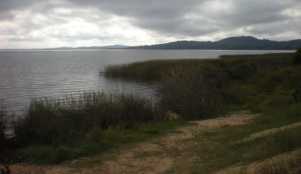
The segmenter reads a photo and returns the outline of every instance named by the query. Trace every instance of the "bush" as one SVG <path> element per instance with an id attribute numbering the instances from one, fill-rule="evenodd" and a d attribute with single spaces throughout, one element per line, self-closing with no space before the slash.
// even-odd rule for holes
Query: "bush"
<path id="1" fill-rule="evenodd" d="M 297 50 L 295 54 L 294 63 L 298 65 L 301 64 L 301 48 Z"/>

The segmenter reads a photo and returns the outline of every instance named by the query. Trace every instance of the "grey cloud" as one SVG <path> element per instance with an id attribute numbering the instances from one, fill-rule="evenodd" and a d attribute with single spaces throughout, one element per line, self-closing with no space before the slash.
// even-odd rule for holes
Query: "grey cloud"
<path id="1" fill-rule="evenodd" d="M 283 10 L 289 8 L 292 4 L 291 0 L 255 0 L 251 1 L 247 0 L 236 0 L 234 1 L 234 5 L 233 12 L 229 15 L 227 15 L 223 18 L 222 19 L 226 20 L 225 17 L 229 19 L 228 21 L 232 22 L 233 24 L 242 25 L 246 25 L 262 23 L 270 23 L 276 21 L 283 20 L 286 18 L 281 13 Z"/>
<path id="2" fill-rule="evenodd" d="M 122 16 L 126 16 L 133 19 L 134 24 L 140 27 L 158 32 L 167 35 L 178 35 L 197 36 L 204 35 L 218 31 L 235 29 L 246 26 L 259 24 L 263 25 L 279 21 L 289 20 L 290 18 L 282 14 L 283 10 L 297 6 L 300 6 L 301 2 L 298 0 L 221 0 L 214 0 L 166 0 L 162 1 L 154 0 L 147 1 L 135 0 L 119 1 L 121 0 L 106 0 L 102 1 L 92 0 L 88 0 L 84 1 L 80 0 L 70 0 L 70 2 L 83 6 L 97 7 L 98 9 Z M 207 6 L 207 4 L 216 1 L 223 6 L 229 4 L 233 6 L 228 10 L 222 11 L 211 9 Z M 198 20 L 183 18 L 188 13 L 201 16 L 209 20 Z"/>
<path id="3" fill-rule="evenodd" d="M 255 35 L 260 35 L 261 37 L 268 38 L 274 38 L 280 40 L 296 39 L 300 39 L 301 38 L 296 38 L 296 34 L 297 35 L 301 36 L 301 30 L 297 30 L 300 28 L 301 28 L 301 19 L 298 19 L 294 21 L 288 21 L 288 20 L 277 22 L 271 23 L 264 25 L 258 25 L 250 26 L 248 31 L 252 34 Z"/>
<path id="4" fill-rule="evenodd" d="M 37 0 L 1 0 L 0 3 L 0 20 L 3 19 L 11 19 L 13 17 L 10 12 L 12 10 L 16 10 L 20 9 L 25 8 L 35 3 L 40 2 Z"/>
<path id="5" fill-rule="evenodd" d="M 134 26 L 146 31 L 156 33 L 156 36 L 164 38 L 198 38 L 204 36 L 210 36 L 219 35 L 222 37 L 227 37 L 229 33 L 234 36 L 238 30 L 243 31 L 238 34 L 251 34 L 255 36 L 266 36 L 272 39 L 290 35 L 289 38 L 300 37 L 300 22 L 301 4 L 301 0 L 203 0 L 0 0 L 0 22 L 4 20 L 9 21 L 14 21 L 14 12 L 19 10 L 28 9 L 35 14 L 41 14 L 47 17 L 48 21 L 36 22 L 32 20 L 24 21 L 20 24 L 23 28 L 17 32 L 4 29 L 0 30 L 0 35 L 19 35 L 22 40 L 27 36 L 30 40 L 30 33 L 35 30 L 39 30 L 52 25 L 58 25 L 66 23 L 75 17 L 79 17 L 91 23 L 95 23 L 101 27 L 102 24 L 97 19 L 92 17 L 96 12 L 96 15 L 120 16 L 124 17 Z M 110 39 L 115 40 L 111 36 L 105 38 L 101 35 L 83 33 L 80 35 L 73 36 L 65 35 L 67 36 L 50 35 L 47 37 L 54 37 L 64 39 L 70 41 L 78 39 L 85 40 L 91 39 L 97 37 L 101 39 Z M 56 14 L 55 8 L 76 9 L 71 14 Z M 81 13 L 80 9 L 96 9 L 89 14 L 88 12 Z M 293 8 L 296 14 L 291 15 L 284 12 Z"/>
<path id="6" fill-rule="evenodd" d="M 177 0 L 166 0 L 162 1 L 154 0 L 147 1 L 135 0 L 122 1 L 116 0 L 106 0 L 102 1 L 92 0 L 83 1 L 79 0 L 72 0 L 72 2 L 77 4 L 83 6 L 97 7 L 99 10 L 104 11 L 118 15 L 128 17 L 132 20 L 133 24 L 143 28 L 155 31 L 160 33 L 161 32 L 168 35 L 179 34 L 181 35 L 186 33 L 196 35 L 195 33 L 200 34 L 200 27 L 194 28 L 189 28 L 190 24 L 190 21 L 184 18 L 185 14 L 186 14 L 194 10 L 195 7 L 200 4 L 200 0 L 187 0 L 183 1 Z"/>
<path id="7" fill-rule="evenodd" d="M 39 2 L 39 0 L 1 0 L 0 3 L 0 11 L 4 11 L 15 10 L 17 9 L 26 7 L 31 5 L 37 2 Z"/>

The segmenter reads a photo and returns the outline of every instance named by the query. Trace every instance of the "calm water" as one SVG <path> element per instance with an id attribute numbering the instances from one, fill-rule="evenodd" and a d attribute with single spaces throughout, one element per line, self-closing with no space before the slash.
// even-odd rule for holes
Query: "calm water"
<path id="1" fill-rule="evenodd" d="M 94 91 L 101 91 L 113 93 L 131 93 L 139 95 L 148 95 L 154 92 L 151 87 L 140 84 L 130 83 L 122 81 L 117 81 L 106 79 L 98 73 L 104 71 L 105 66 L 119 64 L 155 59 L 203 58 L 216 58 L 221 55 L 240 54 L 260 54 L 281 51 L 218 51 L 196 50 L 106 50 L 96 49 L 94 50 L 71 50 L 39 51 L 0 51 L 0 102 L 10 111 L 19 113 L 25 110 L 28 106 L 31 99 L 43 97 L 52 97 L 57 98 L 71 94 L 75 95 L 83 92 Z"/>

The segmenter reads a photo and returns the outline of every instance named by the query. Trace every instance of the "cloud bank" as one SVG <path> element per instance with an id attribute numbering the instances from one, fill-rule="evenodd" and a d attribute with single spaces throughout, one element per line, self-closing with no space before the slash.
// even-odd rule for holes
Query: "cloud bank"
<path id="1" fill-rule="evenodd" d="M 261 38 L 265 38 L 277 40 L 284 40 L 297 39 L 301 38 L 301 0 L 295 0 L 184 0 L 166 0 L 162 1 L 156 0 L 151 0 L 147 1 L 143 0 L 66 0 L 0 0 L 0 48 L 39 48 L 43 47 L 78 46 L 89 46 L 119 44 L 137 45 L 144 44 L 152 44 L 180 40 L 217 40 L 225 37 L 243 35 L 252 35 Z"/>

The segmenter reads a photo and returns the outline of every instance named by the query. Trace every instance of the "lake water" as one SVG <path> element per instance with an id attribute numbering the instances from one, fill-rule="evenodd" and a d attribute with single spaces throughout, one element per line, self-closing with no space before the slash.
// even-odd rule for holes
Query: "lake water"
<path id="1" fill-rule="evenodd" d="M 147 60 L 158 59 L 203 58 L 217 58 L 221 55 L 250 54 L 261 54 L 275 52 L 283 52 L 281 51 L 227 51 L 205 50 L 132 50 L 122 49 L 118 50 L 102 49 L 90 49 L 88 50 L 6 50 L 0 51 L 0 103 L 6 107 L 9 112 L 21 113 L 26 109 L 30 103 L 31 99 L 43 97 L 48 97 L 59 98 L 66 95 L 92 91 L 102 91 L 112 93 L 130 93 L 140 95 L 149 95 L 153 93 L 153 89 L 146 85 L 115 80 L 110 80 L 103 77 L 99 72 L 103 72 L 106 66 L 111 65 L 128 63 Z"/>

